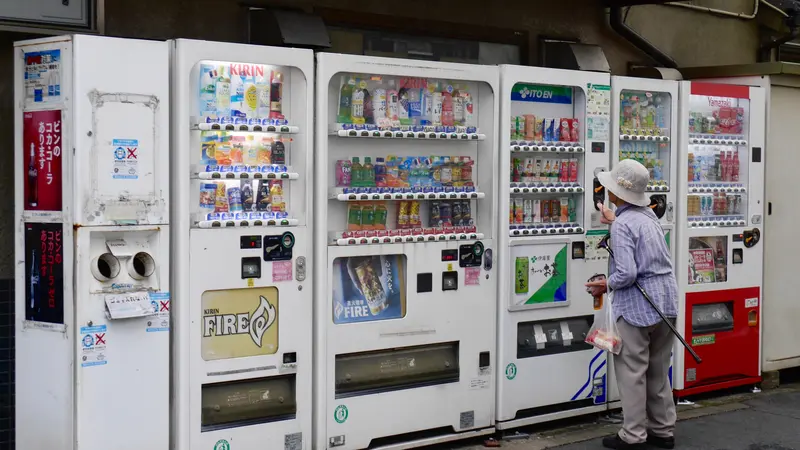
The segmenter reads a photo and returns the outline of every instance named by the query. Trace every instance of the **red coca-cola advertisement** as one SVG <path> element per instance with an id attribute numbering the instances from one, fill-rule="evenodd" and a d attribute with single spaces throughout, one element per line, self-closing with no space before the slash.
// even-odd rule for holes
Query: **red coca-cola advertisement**
<path id="1" fill-rule="evenodd" d="M 24 188 L 24 209 L 40 211 L 62 211 L 62 122 L 60 110 L 25 112 L 23 124 L 23 159 L 25 179 Z"/>

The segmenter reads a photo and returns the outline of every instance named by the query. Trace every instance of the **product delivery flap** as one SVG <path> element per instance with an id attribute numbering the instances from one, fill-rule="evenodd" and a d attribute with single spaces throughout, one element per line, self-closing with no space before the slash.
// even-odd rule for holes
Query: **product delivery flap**
<path id="1" fill-rule="evenodd" d="M 125 239 L 115 239 L 106 241 L 106 245 L 108 249 L 114 256 L 118 258 L 123 257 L 128 257 L 132 256 L 135 252 L 133 248 L 127 243 Z"/>
<path id="2" fill-rule="evenodd" d="M 121 294 L 109 294 L 105 295 L 105 301 L 108 315 L 110 319 L 124 319 L 151 316 L 157 314 L 157 308 L 154 304 L 154 302 L 150 297 L 149 293 L 145 291 Z"/>

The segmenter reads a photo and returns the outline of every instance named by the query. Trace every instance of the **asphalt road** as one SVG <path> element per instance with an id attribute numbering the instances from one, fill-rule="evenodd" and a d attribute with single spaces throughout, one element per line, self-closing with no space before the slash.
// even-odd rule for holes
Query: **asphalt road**
<path id="1" fill-rule="evenodd" d="M 678 422 L 676 432 L 676 449 L 693 450 L 800 450 L 800 392 L 782 392 L 771 395 L 754 396 L 742 402 L 747 408 Z M 562 446 L 554 448 L 561 450 L 593 450 L 602 448 L 600 438 L 590 441 Z"/>

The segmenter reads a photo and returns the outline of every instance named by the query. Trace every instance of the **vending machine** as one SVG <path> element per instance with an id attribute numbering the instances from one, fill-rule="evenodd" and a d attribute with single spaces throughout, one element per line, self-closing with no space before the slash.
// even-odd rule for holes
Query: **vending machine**
<path id="1" fill-rule="evenodd" d="M 793 285 L 784 281 L 793 277 L 795 256 L 800 250 L 800 243 L 792 237 L 795 231 L 795 225 L 800 218 L 794 205 L 793 189 L 798 153 L 785 150 L 791 148 L 799 137 L 800 129 L 793 124 L 797 115 L 795 105 L 800 94 L 797 81 L 800 74 L 797 64 L 777 62 L 729 66 L 701 67 L 681 69 L 681 73 L 687 78 L 709 82 L 764 87 L 766 99 L 766 132 L 765 145 L 770 151 L 770 158 L 765 160 L 765 200 L 767 211 L 764 220 L 764 227 L 770 229 L 763 239 L 764 265 L 763 298 L 766 305 L 762 310 L 761 338 L 762 342 L 762 373 L 781 370 L 800 366 L 800 328 L 796 326 L 796 318 L 800 312 L 800 304 L 794 301 Z"/>
<path id="2" fill-rule="evenodd" d="M 494 67 L 329 54 L 317 54 L 316 224 L 315 261 L 319 278 L 315 286 L 315 443 L 317 449 L 408 448 L 493 433 L 494 416 L 495 280 L 492 255 L 496 238 L 496 207 L 498 72 Z"/>
<path id="3" fill-rule="evenodd" d="M 167 43 L 77 35 L 18 42 L 15 46 L 15 216 L 16 298 L 15 302 L 16 390 L 16 446 L 21 449 L 61 449 L 80 450 L 169 448 L 170 295 L 169 278 L 169 58 Z"/>
<path id="4" fill-rule="evenodd" d="M 606 353 L 587 344 L 585 340 L 593 322 L 595 305 L 584 285 L 593 275 L 607 273 L 607 254 L 596 245 L 608 232 L 608 227 L 600 223 L 596 203 L 605 201 L 604 192 L 596 177 L 597 172 L 610 169 L 611 80 L 608 74 L 501 65 L 500 189 L 499 247 L 504 250 L 497 260 L 499 274 L 498 305 L 498 365 L 503 372 L 497 378 L 497 429 L 507 429 L 582 414 L 605 410 L 608 390 Z"/>
<path id="5" fill-rule="evenodd" d="M 676 219 L 675 214 L 677 190 L 678 170 L 677 146 L 678 142 L 678 117 L 679 81 L 612 76 L 613 101 L 612 116 L 615 121 L 612 125 L 612 167 L 622 160 L 631 159 L 638 161 L 648 168 L 651 180 L 647 190 L 650 194 L 650 207 L 658 218 L 664 232 L 665 239 L 671 251 L 673 264 L 675 264 Z M 609 404 L 611 408 L 618 406 L 619 396 L 613 365 L 610 364 Z M 608 361 L 613 363 L 613 354 Z"/>
<path id="6" fill-rule="evenodd" d="M 675 352 L 674 390 L 678 397 L 720 389 L 760 382 L 760 329 L 763 268 L 763 246 L 759 244 L 763 228 L 764 194 L 765 93 L 763 88 L 746 86 L 691 82 L 681 82 L 680 120 L 681 124 L 677 213 L 678 220 L 677 259 L 676 270 L 680 294 L 677 327 L 704 362 L 697 364 L 683 348 Z"/>
<path id="7" fill-rule="evenodd" d="M 312 273 L 309 265 L 312 248 L 311 199 L 312 192 L 313 52 L 305 50 L 185 40 L 172 41 L 172 164 L 174 277 L 173 291 L 179 300 L 173 307 L 173 448 L 180 450 L 208 449 L 223 450 L 285 449 L 300 450 L 311 449 L 312 317 Z"/>

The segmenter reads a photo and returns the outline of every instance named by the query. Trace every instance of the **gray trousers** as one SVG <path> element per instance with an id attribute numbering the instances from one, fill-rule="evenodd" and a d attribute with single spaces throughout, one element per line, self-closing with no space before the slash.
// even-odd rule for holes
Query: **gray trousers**
<path id="1" fill-rule="evenodd" d="M 676 410 L 668 377 L 670 358 L 674 340 L 670 330 L 664 322 L 648 327 L 634 327 L 621 318 L 617 322 L 622 344 L 620 355 L 614 355 L 614 367 L 620 393 L 624 419 L 623 427 L 619 434 L 623 441 L 632 444 L 645 442 L 648 432 L 659 437 L 672 437 L 676 420 Z"/>

